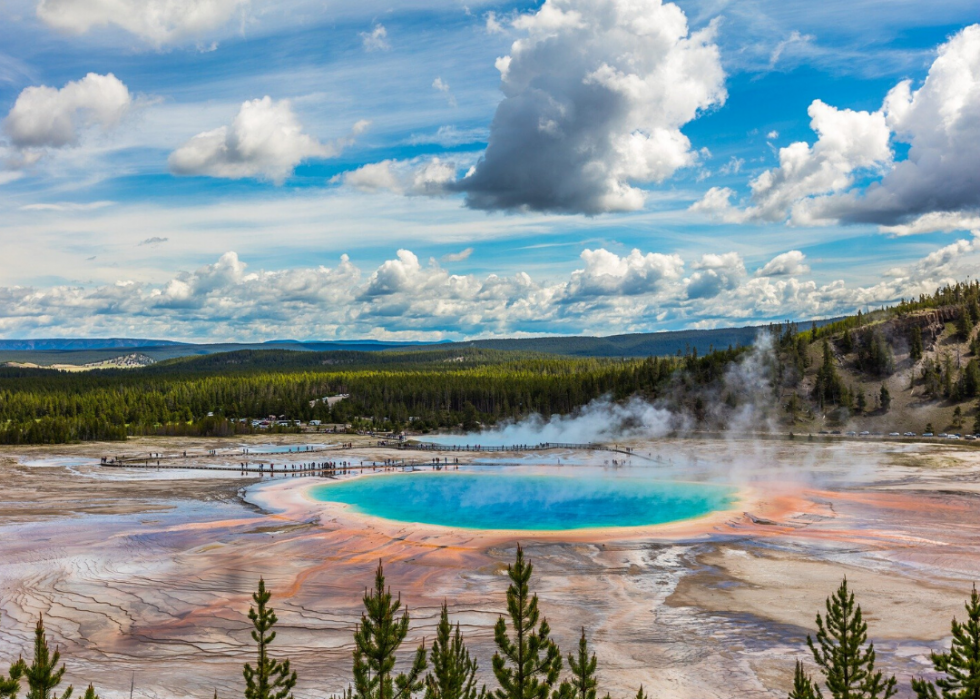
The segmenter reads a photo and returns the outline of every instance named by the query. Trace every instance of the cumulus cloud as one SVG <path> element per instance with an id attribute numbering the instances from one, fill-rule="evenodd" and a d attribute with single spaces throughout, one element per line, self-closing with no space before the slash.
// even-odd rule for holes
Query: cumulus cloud
<path id="1" fill-rule="evenodd" d="M 723 291 L 735 289 L 746 274 L 744 263 L 740 255 L 734 252 L 720 254 L 705 254 L 691 266 L 696 270 L 687 281 L 687 297 L 691 299 L 710 299 L 718 295 Z"/>
<path id="2" fill-rule="evenodd" d="M 816 99 L 809 107 L 811 126 L 818 136 L 813 146 L 799 141 L 779 150 L 779 166 L 764 172 L 750 182 L 751 198 L 744 206 L 733 205 L 734 190 L 712 187 L 691 210 L 713 214 L 730 223 L 750 220 L 787 221 L 796 225 L 820 225 L 834 223 L 877 223 L 887 232 L 903 235 L 930 230 L 949 230 L 977 217 L 980 206 L 980 25 L 970 25 L 941 46 L 922 86 L 914 91 L 910 80 L 902 81 L 887 93 L 881 108 L 873 112 L 838 109 Z M 907 158 L 894 160 L 893 142 L 909 144 Z M 854 187 L 857 174 L 875 175 L 875 181 L 865 187 Z"/>
<path id="3" fill-rule="evenodd" d="M 413 196 L 420 195 L 435 196 L 447 193 L 447 185 L 456 179 L 456 167 L 454 163 L 435 157 L 429 159 L 415 159 L 407 161 L 387 160 L 376 163 L 370 163 L 334 178 L 334 180 L 361 191 L 372 193 L 388 191 L 398 194 Z"/>
<path id="4" fill-rule="evenodd" d="M 85 33 L 94 27 L 115 25 L 155 45 L 161 45 L 189 37 L 199 36 L 222 26 L 230 20 L 238 9 L 246 6 L 249 0 L 38 0 L 37 15 L 46 24 L 61 31 L 77 34 Z"/>
<path id="5" fill-rule="evenodd" d="M 698 158 L 681 129 L 703 110 L 725 102 L 724 76 L 714 38 L 714 25 L 690 34 L 684 12 L 676 5 L 655 0 L 548 0 L 535 12 L 517 16 L 510 24 L 523 35 L 511 45 L 510 54 L 497 60 L 504 97 L 495 114 L 486 153 L 470 174 L 453 186 L 466 194 L 467 206 L 480 209 L 533 210 L 591 214 L 640 209 L 644 203 L 644 192 L 636 184 L 664 181 L 678 169 L 694 164 Z"/>
<path id="6" fill-rule="evenodd" d="M 139 246 L 156 245 L 168 242 L 169 238 L 167 237 L 154 236 L 145 239 L 138 243 Z"/>
<path id="7" fill-rule="evenodd" d="M 375 24 L 370 32 L 362 32 L 360 35 L 362 39 L 362 43 L 365 50 L 370 52 L 377 51 L 385 51 L 391 49 L 387 39 L 387 29 L 381 24 Z"/>
<path id="8" fill-rule="evenodd" d="M 776 256 L 762 267 L 755 272 L 756 276 L 761 277 L 788 276 L 794 276 L 808 273 L 811 269 L 804 263 L 805 255 L 800 251 L 796 250 L 792 250 Z"/>
<path id="9" fill-rule="evenodd" d="M 235 179 L 254 177 L 282 183 L 304 159 L 336 157 L 367 126 L 367 122 L 358 122 L 348 137 L 326 144 L 305 133 L 288 100 L 275 101 L 267 96 L 243 103 L 232 124 L 198 134 L 174 151 L 167 160 L 172 173 L 179 175 L 199 175 Z"/>
<path id="10" fill-rule="evenodd" d="M 326 338 L 397 337 L 408 339 L 439 339 L 469 335 L 644 332 L 666 328 L 709 327 L 774 319 L 827 317 L 932 292 L 936 287 L 974 271 L 980 260 L 980 243 L 976 237 L 959 240 L 891 272 L 870 286 L 850 285 L 839 279 L 824 284 L 790 275 L 748 277 L 737 253 L 703 255 L 691 265 L 693 273 L 685 279 L 680 256 L 634 251 L 624 257 L 600 248 L 582 253 L 583 267 L 562 280 L 538 281 L 526 273 L 484 276 L 451 274 L 434 260 L 423 261 L 407 249 L 364 274 L 345 254 L 336 266 L 254 271 L 232 251 L 193 271 L 180 272 L 161 285 L 125 280 L 101 286 L 0 287 L 0 333 L 9 336 L 37 336 L 56 331 L 70 335 L 111 335 L 125 332 L 151 336 L 251 340 L 293 336 Z"/>
<path id="11" fill-rule="evenodd" d="M 32 86 L 22 90 L 3 123 L 3 128 L 12 145 L 20 149 L 59 148 L 78 145 L 82 131 L 88 127 L 108 130 L 119 122 L 132 105 L 132 98 L 126 86 L 111 73 L 104 75 L 89 73 L 82 79 L 70 82 L 60 89 L 47 86 Z"/>
<path id="12" fill-rule="evenodd" d="M 587 249 L 580 254 L 586 268 L 573 272 L 564 292 L 566 299 L 577 299 L 600 296 L 633 296 L 655 292 L 664 280 L 678 280 L 683 272 L 684 262 L 678 255 L 666 255 L 658 253 L 643 253 L 634 248 L 628 256 L 621 257 L 604 249 L 592 250 Z"/>

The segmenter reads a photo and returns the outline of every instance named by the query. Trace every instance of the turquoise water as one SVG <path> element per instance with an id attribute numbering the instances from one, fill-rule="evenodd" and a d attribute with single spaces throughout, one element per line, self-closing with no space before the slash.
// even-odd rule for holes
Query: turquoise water
<path id="1" fill-rule="evenodd" d="M 488 474 L 456 472 L 437 472 L 370 476 L 316 487 L 311 490 L 312 496 L 321 501 L 348 504 L 357 512 L 398 521 L 477 529 L 562 530 L 604 527 L 628 527 L 660 524 L 700 516 L 729 506 L 734 498 L 734 490 L 724 486 L 631 478 L 594 476 L 565 476 L 499 472 Z"/>

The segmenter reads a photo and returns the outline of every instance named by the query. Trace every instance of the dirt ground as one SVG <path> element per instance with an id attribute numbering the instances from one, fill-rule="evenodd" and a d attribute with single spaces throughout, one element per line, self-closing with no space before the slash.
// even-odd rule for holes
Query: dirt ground
<path id="1" fill-rule="evenodd" d="M 461 530 L 378 520 L 305 496 L 317 478 L 259 478 L 230 471 L 108 469 L 99 465 L 101 458 L 188 454 L 187 465 L 232 464 L 243 443 L 260 452 L 270 438 L 238 441 L 161 439 L 0 451 L 0 667 L 26 649 L 37 614 L 42 613 L 77 686 L 93 681 L 104 698 L 141 697 L 206 697 L 241 693 L 241 664 L 251 657 L 247 610 L 250 595 L 260 574 L 271 587 L 280 624 L 276 647 L 291 658 L 300 676 L 296 699 L 333 696 L 350 682 L 352 630 L 360 614 L 360 596 L 381 559 L 390 582 L 412 612 L 411 645 L 432 636 L 441 603 L 447 600 L 489 682 L 493 623 L 505 608 L 506 570 L 519 540 L 534 564 L 540 604 L 564 650 L 571 650 L 584 626 L 600 658 L 600 691 L 630 697 L 641 682 L 653 697 L 784 697 L 817 611 L 845 574 L 866 613 L 882 667 L 899 675 L 906 695 L 908 677 L 928 670 L 928 651 L 947 642 L 950 618 L 958 613 L 980 571 L 980 454 L 953 446 L 673 440 L 638 444 L 630 468 L 664 477 L 731 482 L 741 492 L 737 508 L 700 519 L 661 527 L 544 534 Z M 603 467 L 609 455 L 565 452 L 475 459 L 502 468 L 535 468 L 535 462 Z M 342 459 L 356 465 L 406 457 L 363 439 L 351 450 L 317 452 L 316 460 Z M 278 447 L 336 444 L 331 435 L 275 437 Z M 302 461 L 310 456 L 277 452 L 266 459 Z"/>

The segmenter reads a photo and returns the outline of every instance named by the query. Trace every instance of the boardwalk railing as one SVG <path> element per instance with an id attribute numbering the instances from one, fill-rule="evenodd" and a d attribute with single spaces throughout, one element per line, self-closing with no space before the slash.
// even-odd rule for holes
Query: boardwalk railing
<path id="1" fill-rule="evenodd" d="M 455 445 L 421 442 L 400 442 L 380 441 L 377 446 L 400 448 L 398 449 L 443 452 L 478 452 L 483 453 L 544 451 L 558 449 L 563 449 L 589 451 L 603 451 L 633 454 L 632 449 L 597 443 L 564 443 L 548 442 L 536 444 L 525 444 L 494 446 L 489 446 L 477 444 Z"/>

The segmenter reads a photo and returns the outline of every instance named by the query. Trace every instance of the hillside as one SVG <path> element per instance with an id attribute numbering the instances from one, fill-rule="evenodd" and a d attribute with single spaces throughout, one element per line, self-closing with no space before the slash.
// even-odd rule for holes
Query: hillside
<path id="1" fill-rule="evenodd" d="M 979 432 L 977 400 L 980 395 L 980 343 L 977 324 L 980 320 L 980 288 L 976 283 L 940 289 L 935 295 L 863 316 L 850 317 L 814 332 L 803 332 L 796 338 L 805 342 L 805 351 L 790 347 L 786 339 L 780 340 L 781 361 L 802 369 L 779 387 L 780 403 L 784 407 L 783 424 L 798 431 L 914 432 L 919 435 L 929 431 L 965 434 Z M 886 406 L 881 405 L 882 387 L 887 391 Z M 825 354 L 828 350 L 832 371 L 828 370 Z"/>

